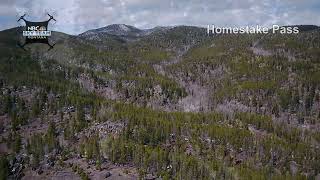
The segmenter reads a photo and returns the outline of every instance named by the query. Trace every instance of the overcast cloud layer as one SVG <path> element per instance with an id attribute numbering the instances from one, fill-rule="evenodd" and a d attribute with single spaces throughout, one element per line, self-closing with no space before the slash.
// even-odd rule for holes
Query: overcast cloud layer
<path id="1" fill-rule="evenodd" d="M 0 0 L 0 30 L 14 27 L 20 25 L 16 21 L 20 15 L 27 13 L 26 19 L 33 21 L 41 21 L 47 19 L 46 12 L 53 14 L 58 21 L 50 27 L 52 29 L 71 34 L 78 34 L 88 30 L 106 26 L 110 24 L 127 24 L 135 26 L 139 28 L 151 28 L 157 26 L 189 25 L 200 26 L 206 26 L 209 24 L 213 24 L 217 26 L 241 26 L 252 25 L 272 26 L 273 24 L 284 25 L 309 24 L 320 25 L 320 0 L 174 0 L 74 0 Z"/>

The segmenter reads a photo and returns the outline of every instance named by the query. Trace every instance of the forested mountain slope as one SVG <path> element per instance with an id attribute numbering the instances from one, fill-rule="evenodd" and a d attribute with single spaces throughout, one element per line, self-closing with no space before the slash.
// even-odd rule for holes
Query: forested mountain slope
<path id="1" fill-rule="evenodd" d="M 33 179 L 37 178 L 94 179 L 112 178 L 135 179 L 139 178 L 148 179 L 160 178 L 165 179 L 314 179 L 320 177 L 320 131 L 320 30 L 309 26 L 300 26 L 306 29 L 297 35 L 270 34 L 266 35 L 224 35 L 208 36 L 203 28 L 183 26 L 142 30 L 126 25 L 112 25 L 101 29 L 89 31 L 78 36 L 73 36 L 58 32 L 54 32 L 51 40 L 56 44 L 53 50 L 48 51 L 45 45 L 28 45 L 26 52 L 16 46 L 18 28 L 0 31 L 0 155 L 0 179 Z"/>

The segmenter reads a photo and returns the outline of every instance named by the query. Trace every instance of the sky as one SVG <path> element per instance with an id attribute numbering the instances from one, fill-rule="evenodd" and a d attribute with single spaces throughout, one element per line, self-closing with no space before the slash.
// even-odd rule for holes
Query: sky
<path id="1" fill-rule="evenodd" d="M 50 24 L 49 29 L 64 32 L 70 34 L 78 34 L 88 30 L 103 27 L 112 24 L 128 24 L 143 29 L 152 28 L 158 26 L 168 26 L 183 25 L 202 26 L 213 25 L 221 27 L 231 27 L 254 26 L 258 25 L 270 27 L 275 24 L 278 25 L 290 25 L 305 24 L 320 25 L 320 0 L 0 0 L 0 30 L 6 29 L 18 26 L 23 24 L 23 22 L 18 23 L 17 20 L 22 14 L 27 14 L 25 18 L 30 21 L 43 21 L 48 19 L 47 13 L 53 14 L 57 22 Z"/>

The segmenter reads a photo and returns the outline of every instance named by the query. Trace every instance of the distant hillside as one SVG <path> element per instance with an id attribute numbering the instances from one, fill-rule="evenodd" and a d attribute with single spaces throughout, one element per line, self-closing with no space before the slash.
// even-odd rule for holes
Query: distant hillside
<path id="1" fill-rule="evenodd" d="M 298 27 L 301 33 L 302 32 L 309 31 L 318 30 L 320 27 L 319 26 L 311 25 L 295 25 L 290 27 Z"/>

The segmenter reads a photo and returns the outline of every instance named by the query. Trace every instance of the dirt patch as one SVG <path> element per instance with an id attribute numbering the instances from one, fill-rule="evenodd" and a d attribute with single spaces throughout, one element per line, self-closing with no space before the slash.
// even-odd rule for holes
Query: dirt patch
<path id="1" fill-rule="evenodd" d="M 22 180 L 81 180 L 81 177 L 75 173 L 70 169 L 60 170 L 49 171 L 45 171 L 40 175 L 36 173 L 38 172 L 33 171 L 30 169 L 26 169 L 24 173 L 25 175 L 23 178 L 22 176 Z"/>
<path id="2" fill-rule="evenodd" d="M 209 93 L 208 89 L 195 83 L 187 82 L 180 82 L 179 84 L 187 90 L 188 96 L 187 96 L 179 101 L 178 104 L 179 109 L 180 109 L 185 112 L 197 112 L 208 111 L 209 109 Z"/>
<path id="3" fill-rule="evenodd" d="M 136 168 L 129 166 L 124 166 L 116 165 L 109 163 L 106 162 L 101 165 L 101 169 L 100 170 L 96 169 L 95 165 L 90 165 L 87 160 L 83 158 L 81 159 L 77 158 L 73 158 L 66 161 L 67 164 L 71 164 L 76 165 L 83 169 L 89 176 L 90 179 L 106 179 L 104 178 L 115 180 L 133 180 L 138 179 L 138 174 Z"/>
<path id="4" fill-rule="evenodd" d="M 252 52 L 256 55 L 261 56 L 271 56 L 274 54 L 272 52 L 265 50 L 261 48 L 256 47 L 252 47 L 249 49 L 253 51 Z"/>

